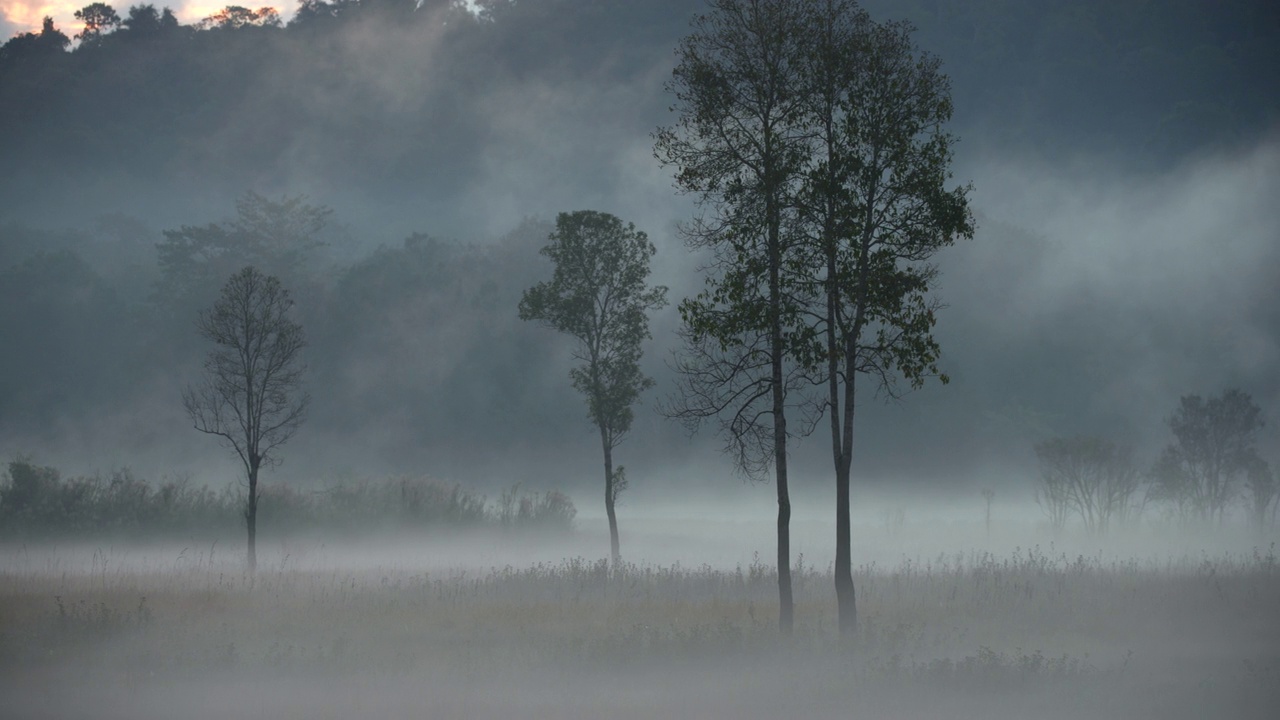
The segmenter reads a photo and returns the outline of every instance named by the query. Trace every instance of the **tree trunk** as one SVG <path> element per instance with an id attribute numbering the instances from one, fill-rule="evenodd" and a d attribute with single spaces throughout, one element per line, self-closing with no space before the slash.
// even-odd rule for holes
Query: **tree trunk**
<path id="1" fill-rule="evenodd" d="M 783 343 L 781 321 L 781 292 L 780 283 L 781 261 L 781 241 L 776 210 L 769 208 L 770 221 L 769 254 L 770 293 L 772 414 L 774 437 L 774 456 L 778 505 L 777 531 L 778 537 L 777 564 L 780 603 L 779 610 L 779 629 L 785 636 L 792 633 L 794 621 L 793 595 L 790 569 L 789 530 L 791 507 L 789 496 L 786 447 L 785 392 L 783 373 Z"/>
<path id="2" fill-rule="evenodd" d="M 850 478 L 850 469 L 848 465 L 836 467 L 836 539 L 835 586 L 837 598 L 839 631 L 842 637 L 851 637 L 856 627 L 856 600 L 851 568 Z"/>
<path id="3" fill-rule="evenodd" d="M 612 448 L 605 428 L 601 426 L 600 431 L 604 456 L 605 474 L 605 505 L 610 534 L 612 562 L 616 565 L 620 562 L 620 545 L 615 508 L 614 479 L 612 465 Z"/>
<path id="4" fill-rule="evenodd" d="M 256 573 L 256 521 L 258 494 L 258 473 L 260 462 L 258 458 L 252 457 L 250 464 L 248 480 L 249 484 L 249 494 L 245 516 L 246 517 L 248 538 L 247 555 L 248 568 L 251 576 Z"/>

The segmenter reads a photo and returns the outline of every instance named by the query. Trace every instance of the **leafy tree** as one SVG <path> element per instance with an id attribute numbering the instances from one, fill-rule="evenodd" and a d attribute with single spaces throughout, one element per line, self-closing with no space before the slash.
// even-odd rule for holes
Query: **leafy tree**
<path id="1" fill-rule="evenodd" d="M 42 28 L 40 33 L 29 32 L 17 34 L 2 46 L 0 46 L 0 66 L 28 60 L 44 60 L 64 54 L 71 41 L 66 34 L 57 29 L 52 18 L 47 16 L 42 20 Z"/>
<path id="2" fill-rule="evenodd" d="M 165 31 L 175 29 L 180 25 L 170 8 L 164 8 L 163 12 L 158 11 L 153 4 L 131 5 L 126 18 L 120 23 L 127 32 L 143 36 L 153 36 Z"/>
<path id="3" fill-rule="evenodd" d="M 200 21 L 198 25 L 201 29 L 236 29 L 255 26 L 268 27 L 278 27 L 281 23 L 278 11 L 271 7 L 261 7 L 256 10 L 241 6 L 230 5 Z"/>
<path id="4" fill-rule="evenodd" d="M 599 431 L 604 457 L 605 506 L 610 528 L 611 554 L 615 563 L 621 559 L 615 507 L 617 498 L 626 483 L 622 466 L 614 470 L 612 453 L 629 430 L 633 419 L 632 406 L 640 394 L 654 383 L 639 368 L 642 341 L 649 338 L 647 312 L 665 306 L 666 287 L 646 287 L 650 258 L 657 252 L 645 233 L 611 215 L 591 210 L 559 214 L 548 244 L 541 252 L 555 264 L 553 278 L 527 289 L 519 303 L 519 316 L 525 320 L 537 320 L 578 340 L 573 357 L 583 364 L 569 371 L 573 386 L 586 397 L 590 418 Z"/>
<path id="5" fill-rule="evenodd" d="M 798 354 L 811 372 L 827 386 L 827 396 L 820 406 L 828 416 L 836 481 L 836 546 L 835 579 L 841 632 L 849 635 L 856 625 L 856 605 L 851 566 L 850 529 L 850 484 L 857 377 L 866 374 L 887 395 L 897 398 L 899 375 L 914 389 L 937 372 L 938 345 L 931 335 L 937 304 L 926 296 L 936 272 L 927 259 L 958 237 L 972 238 L 974 226 L 964 187 L 946 188 L 954 138 L 942 128 L 952 114 L 949 83 L 937 59 L 914 48 L 908 22 L 876 23 L 852 0 L 806 0 L 808 53 L 802 60 L 806 123 L 811 132 L 805 156 L 804 182 L 797 199 L 806 240 L 795 270 L 798 283 L 813 277 L 811 295 L 809 347 Z"/>
<path id="6" fill-rule="evenodd" d="M 1237 389 L 1229 389 L 1220 396 L 1206 400 L 1198 395 L 1183 396 L 1176 411 L 1167 421 L 1175 439 L 1163 452 L 1152 471 L 1157 497 L 1175 502 L 1186 511 L 1206 520 L 1216 517 L 1222 522 L 1227 507 L 1235 496 L 1237 479 L 1247 473 L 1257 457 L 1255 445 L 1256 433 L 1265 425 L 1261 411 L 1249 395 Z"/>
<path id="7" fill-rule="evenodd" d="M 706 419 L 716 418 L 741 471 L 756 477 L 773 466 L 778 506 L 779 627 L 784 634 L 792 631 L 794 612 L 790 577 L 787 397 L 796 380 L 788 360 L 792 352 L 788 329 L 794 326 L 801 307 L 794 299 L 790 274 L 785 271 L 796 252 L 792 207 L 802 159 L 804 98 L 800 59 L 808 42 L 800 3 L 788 0 L 712 0 L 709 13 L 693 19 L 693 31 L 677 46 L 677 64 L 667 90 L 675 96 L 676 124 L 656 132 L 655 155 L 676 171 L 676 187 L 695 196 L 703 215 L 684 229 L 689 246 L 711 251 L 706 290 L 680 304 L 687 349 L 677 365 L 682 374 L 682 395 L 669 411 L 695 428 Z"/>
<path id="8" fill-rule="evenodd" d="M 113 7 L 102 2 L 95 2 L 75 11 L 74 17 L 84 24 L 84 29 L 74 37 L 90 44 L 99 41 L 103 35 L 120 27 L 123 22 Z"/>
<path id="9" fill-rule="evenodd" d="M 260 468 L 279 462 L 275 451 L 293 436 L 305 418 L 309 397 L 301 388 L 303 370 L 299 353 L 306 346 L 302 327 L 287 316 L 294 303 L 277 278 L 265 275 L 250 266 L 230 277 L 216 303 L 198 316 L 197 327 L 201 336 L 215 345 L 204 362 L 204 379 L 197 385 L 188 387 L 183 396 L 184 406 L 198 431 L 219 437 L 223 445 L 232 449 L 243 464 L 249 486 L 245 513 L 248 535 L 247 561 L 251 573 L 256 570 L 256 523 L 259 497 L 258 478 Z"/>
<path id="10" fill-rule="evenodd" d="M 313 252 L 325 244 L 317 237 L 327 225 L 332 212 L 328 207 L 311 205 L 301 196 L 270 199 L 250 190 L 236 202 L 237 217 L 233 220 L 201 226 L 181 226 L 178 230 L 164 230 L 165 240 L 157 246 L 161 277 L 157 291 L 157 299 L 166 303 L 176 303 L 180 310 L 186 298 L 203 296 L 238 268 L 251 265 L 273 275 L 293 280 Z"/>

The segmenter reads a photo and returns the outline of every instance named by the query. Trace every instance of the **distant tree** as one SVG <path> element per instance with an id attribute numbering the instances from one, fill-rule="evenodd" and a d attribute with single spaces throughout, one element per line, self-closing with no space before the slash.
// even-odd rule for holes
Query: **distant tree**
<path id="1" fill-rule="evenodd" d="M 985 511 L 984 518 L 984 522 L 985 532 L 988 537 L 990 536 L 991 522 L 991 512 L 992 506 L 995 496 L 995 491 L 990 488 L 982 488 L 981 493 L 984 500 Z"/>
<path id="2" fill-rule="evenodd" d="M 235 29 L 254 26 L 267 27 L 278 27 L 281 23 L 279 13 L 275 8 L 266 6 L 255 9 L 239 6 L 230 5 L 200 21 L 197 26 L 202 30 L 217 29 Z"/>
<path id="3" fill-rule="evenodd" d="M 1163 452 L 1151 473 L 1157 497 L 1170 501 L 1203 520 L 1224 519 L 1226 510 L 1236 494 L 1238 479 L 1247 473 L 1257 454 L 1255 446 L 1256 434 L 1265 424 L 1260 410 L 1249 395 L 1237 389 L 1229 389 L 1220 396 L 1206 400 L 1198 395 L 1183 396 L 1176 411 L 1167 421 L 1175 439 Z"/>
<path id="4" fill-rule="evenodd" d="M 293 436 L 305 418 L 309 397 L 301 388 L 303 371 L 300 354 L 306 343 L 301 326 L 287 316 L 294 302 L 276 277 L 267 276 L 250 266 L 230 277 L 217 302 L 208 310 L 201 312 L 196 325 L 201 336 L 216 346 L 206 357 L 203 380 L 183 393 L 184 406 L 198 431 L 219 437 L 240 459 L 246 472 L 248 491 L 245 513 L 248 535 L 247 559 L 250 572 L 256 571 L 256 525 L 259 496 L 258 479 L 260 468 L 280 462 L 275 451 Z"/>
<path id="5" fill-rule="evenodd" d="M 237 217 L 233 220 L 201 226 L 182 226 L 178 229 L 164 231 L 165 240 L 157 246 L 161 276 L 157 289 L 156 300 L 183 310 L 183 300 L 192 296 L 202 298 L 238 268 L 251 265 L 269 274 L 293 280 L 313 252 L 325 244 L 317 237 L 327 225 L 332 212 L 328 207 L 311 205 L 301 196 L 271 199 L 250 191 L 236 201 Z"/>
<path id="6" fill-rule="evenodd" d="M 632 406 L 640 394 L 654 383 L 639 368 L 642 341 L 650 337 L 647 312 L 665 306 L 666 287 L 648 287 L 649 261 L 656 251 L 646 234 L 612 215 L 593 211 L 561 213 L 542 253 L 555 264 L 553 278 L 527 289 L 519 303 L 519 316 L 525 320 L 537 320 L 578 340 L 573 358 L 583 363 L 569 372 L 574 387 L 586 397 L 590 418 L 599 430 L 604 457 L 605 506 L 609 524 L 613 562 L 621 560 L 615 506 L 626 479 L 622 467 L 614 468 L 612 453 L 629 430 L 633 419 Z"/>
<path id="7" fill-rule="evenodd" d="M 1072 438 L 1055 438 L 1036 445 L 1035 451 L 1041 466 L 1042 496 L 1057 530 L 1065 523 L 1065 511 L 1075 511 L 1091 533 L 1106 534 L 1113 520 L 1123 520 L 1129 512 L 1135 495 L 1141 484 L 1141 476 L 1134 467 L 1130 449 L 1098 437 L 1077 436 Z"/>
<path id="8" fill-rule="evenodd" d="M 677 188 L 695 196 L 703 214 L 684 229 L 688 245 L 711 252 L 705 291 L 680 303 L 686 350 L 677 362 L 682 376 L 681 392 L 668 411 L 693 429 L 715 418 L 740 471 L 757 478 L 772 466 L 777 495 L 777 559 L 780 631 L 789 635 L 794 621 L 789 532 L 791 514 L 787 449 L 787 395 L 802 383 L 794 371 L 792 333 L 804 304 L 796 302 L 796 276 L 786 271 L 796 254 L 799 239 L 794 230 L 794 197 L 809 128 L 805 127 L 805 87 L 800 62 L 809 40 L 800 3 L 790 0 L 710 0 L 709 13 L 695 17 L 692 32 L 677 46 L 677 64 L 667 90 L 675 97 L 676 123 L 655 133 L 655 156 L 675 171 Z"/>
<path id="9" fill-rule="evenodd" d="M 29 32 L 17 34 L 0 47 L 0 66 L 31 60 L 44 61 L 64 54 L 71 41 L 66 34 L 57 29 L 52 18 L 47 16 L 42 20 L 42 28 L 40 33 Z"/>
<path id="10" fill-rule="evenodd" d="M 99 40 L 103 35 L 120 27 L 123 22 L 113 7 L 103 2 L 95 2 L 74 12 L 74 17 L 83 23 L 84 29 L 74 37 L 87 44 L 91 44 Z"/>
<path id="11" fill-rule="evenodd" d="M 1275 521 L 1276 512 L 1280 504 L 1280 485 L 1270 465 L 1259 456 L 1253 455 L 1248 461 L 1245 474 L 1246 501 L 1249 508 L 1251 521 L 1260 532 Z"/>
<path id="12" fill-rule="evenodd" d="M 128 15 L 121 23 L 122 27 L 129 33 L 141 36 L 153 36 L 165 31 L 177 28 L 179 24 L 171 9 L 166 7 L 161 13 L 153 4 L 132 5 L 128 11 Z"/>

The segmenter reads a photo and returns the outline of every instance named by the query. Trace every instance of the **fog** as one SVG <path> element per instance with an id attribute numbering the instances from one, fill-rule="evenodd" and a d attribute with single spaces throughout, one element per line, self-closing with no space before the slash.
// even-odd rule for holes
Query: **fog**
<path id="1" fill-rule="evenodd" d="M 854 430 L 852 553 L 860 614 L 853 642 L 839 639 L 834 594 L 835 478 L 825 424 L 789 445 L 798 630 L 790 639 L 777 633 L 776 488 L 738 473 L 711 425 L 693 435 L 658 411 L 678 391 L 679 301 L 702 290 L 705 256 L 684 246 L 681 229 L 698 211 L 654 157 L 654 130 L 675 120 L 665 88 L 696 1 L 487 3 L 364 1 L 285 8 L 281 27 L 195 27 L 214 7 L 174 5 L 182 25 L 144 32 L 140 24 L 46 52 L 35 46 L 44 11 L 71 37 L 71 8 L 0 2 L 2 38 L 0 54 L 0 447 L 0 693 L 4 717 L 916 717 L 1266 717 L 1280 702 L 1280 578 L 1275 517 L 1256 528 L 1242 471 L 1221 517 L 1205 520 L 1159 492 L 1153 477 L 1181 399 L 1241 389 L 1262 413 L 1250 450 L 1280 472 L 1280 119 L 1280 13 L 1269 3 L 1176 4 L 1154 19 L 1145 2 L 865 2 L 875 18 L 910 18 L 919 46 L 938 55 L 952 81 L 957 146 L 949 184 L 968 184 L 977 233 L 936 255 L 940 369 L 951 377 L 890 400 L 861 385 Z M 245 572 L 244 471 L 236 456 L 194 429 L 181 401 L 209 349 L 193 326 L 226 277 L 171 277 L 159 258 L 167 233 L 233 223 L 247 192 L 330 209 L 318 248 L 279 270 L 305 333 L 309 417 L 266 471 L 256 577 Z M 623 564 L 609 565 L 599 435 L 569 379 L 573 347 L 565 336 L 517 317 L 521 292 L 552 273 L 542 248 L 560 211 L 607 211 L 645 231 L 656 247 L 650 282 L 667 286 L 670 305 L 653 313 L 640 367 L 653 380 L 614 459 L 630 481 L 618 509 Z M 1081 435 L 1127 448 L 1138 483 L 1129 515 L 1094 533 L 1076 515 L 1053 527 L 1036 444 Z M 48 503 L 4 506 L 25 469 L 39 474 Z M 544 518 L 514 518 L 512 508 L 564 497 Z M 436 499 L 405 510 L 412 492 Z"/>

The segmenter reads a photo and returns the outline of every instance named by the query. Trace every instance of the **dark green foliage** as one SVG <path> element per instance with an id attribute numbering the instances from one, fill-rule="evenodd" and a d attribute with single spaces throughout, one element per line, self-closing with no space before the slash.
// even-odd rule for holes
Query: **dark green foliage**
<path id="1" fill-rule="evenodd" d="M 649 260 L 657 251 L 644 232 L 610 214 L 592 211 L 561 213 L 542 253 L 554 263 L 553 279 L 538 283 L 524 292 L 519 304 L 519 314 L 522 320 L 537 320 L 576 339 L 574 358 L 583 364 L 569 370 L 573 386 L 587 399 L 589 417 L 599 430 L 604 458 L 604 484 L 606 512 L 609 522 L 613 560 L 620 560 L 615 504 L 625 482 L 618 485 L 611 454 L 630 429 L 633 418 L 632 406 L 653 381 L 640 371 L 641 343 L 650 337 L 648 312 L 666 306 L 666 287 L 646 287 L 650 271 Z"/>
<path id="2" fill-rule="evenodd" d="M 647 312 L 665 306 L 666 287 L 646 287 L 650 258 L 657 252 L 645 233 L 607 213 L 582 211 L 560 214 L 548 245 L 541 251 L 554 265 L 553 280 L 536 284 L 525 292 L 518 307 L 521 319 L 537 320 L 580 341 L 573 356 L 583 364 L 569 370 L 573 386 L 586 398 L 590 420 L 606 433 L 609 446 L 614 448 L 630 428 L 633 417 L 632 405 L 653 382 L 639 370 L 642 342 L 650 337 Z"/>

